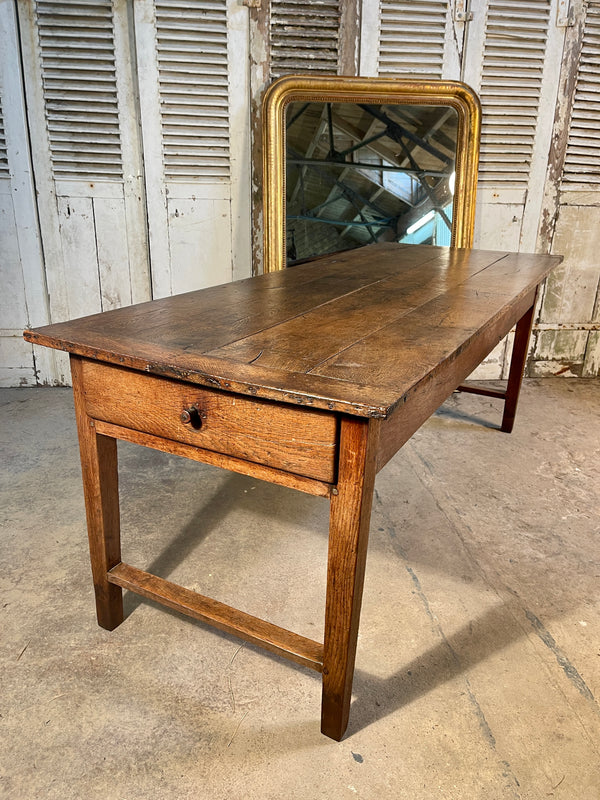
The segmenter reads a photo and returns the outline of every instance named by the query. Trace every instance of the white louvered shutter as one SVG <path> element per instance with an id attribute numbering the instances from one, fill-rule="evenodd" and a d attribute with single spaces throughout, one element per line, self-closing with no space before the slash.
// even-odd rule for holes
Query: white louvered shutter
<path id="1" fill-rule="evenodd" d="M 271 77 L 276 78 L 287 74 L 312 72 L 326 74 L 337 74 L 339 70 L 341 7 L 341 0 L 272 0 L 270 7 L 270 55 Z"/>
<path id="2" fill-rule="evenodd" d="M 68 4 L 37 0 L 36 7 L 37 12 L 43 88 L 53 173 L 56 179 L 89 180 L 123 178 L 117 97 L 112 4 L 108 2 L 74 2 Z"/>
<path id="3" fill-rule="evenodd" d="M 22 339 L 22 330 L 32 323 L 42 325 L 49 322 L 47 298 L 44 279 L 44 267 L 39 235 L 35 193 L 31 166 L 22 74 L 19 68 L 19 36 L 14 3 L 0 2 L 0 386 L 15 386 L 34 385 L 38 382 L 52 383 L 58 378 L 54 354 L 46 348 L 34 348 Z"/>
<path id="4" fill-rule="evenodd" d="M 558 0 L 489 0 L 471 5 L 474 16 L 469 28 L 464 68 L 464 80 L 478 92 L 482 103 L 482 130 L 474 246 L 483 248 L 530 252 L 535 251 L 558 89 L 565 28 L 557 26 Z M 510 357 L 511 337 L 507 337 L 490 355 L 474 375 L 478 380 L 505 377 Z"/>
<path id="5" fill-rule="evenodd" d="M 495 188 L 506 187 L 527 189 L 536 133 L 551 7 L 547 0 L 531 0 L 527 4 L 517 0 L 489 0 L 482 67 L 482 76 L 479 92 L 483 110 L 480 167 L 480 185 Z"/>
<path id="6" fill-rule="evenodd" d="M 565 162 L 562 179 L 562 189 L 600 189 L 600 1 L 590 0 L 587 6 L 583 41 L 580 59 Z"/>
<path id="7" fill-rule="evenodd" d="M 191 180 L 203 178 L 230 178 L 227 24 L 227 8 L 225 2 L 187 2 L 181 3 L 159 0 L 156 4 L 157 51 L 162 127 L 164 167 L 165 178 Z"/>
<path id="8" fill-rule="evenodd" d="M 4 129 L 4 121 L 2 105 L 2 96 L 0 93 L 0 178 L 9 178 L 9 171 L 7 154 L 5 130 Z"/>
<path id="9" fill-rule="evenodd" d="M 12 35 L 16 39 L 16 32 L 4 8 L 0 7 L 0 283 L 0 386 L 33 385 L 35 381 L 33 358 L 31 348 L 22 341 L 21 330 L 27 322 L 27 310 L 22 267 L 17 238 L 17 223 L 13 196 L 14 190 L 9 161 L 5 118 L 12 110 L 7 100 L 10 90 L 6 85 L 10 69 L 5 37 Z M 6 128 L 10 129 L 10 119 L 6 119 Z"/>
<path id="10" fill-rule="evenodd" d="M 248 74 L 247 10 L 236 0 L 140 0 L 134 4 L 152 275 L 154 296 L 159 297 L 225 282 L 250 272 L 249 237 Z"/>
<path id="11" fill-rule="evenodd" d="M 600 244 L 600 208 L 598 204 L 600 183 L 600 0 L 585 0 L 575 6 L 575 29 L 570 44 L 579 44 L 578 61 L 571 46 L 563 71 L 576 69 L 576 74 L 563 75 L 564 85 L 574 90 L 571 96 L 561 97 L 561 110 L 571 101 L 571 109 L 560 115 L 561 126 L 568 126 L 565 157 L 559 187 L 551 182 L 548 193 L 550 200 L 545 216 L 553 222 L 551 251 L 564 257 L 563 264 L 550 275 L 544 293 L 532 362 L 532 376 L 560 375 L 568 377 L 597 378 L 600 374 L 600 273 L 598 255 Z M 583 28 L 581 40 L 578 28 L 581 24 Z"/>
<path id="12" fill-rule="evenodd" d="M 469 30 L 464 78 L 479 94 L 482 105 L 482 127 L 475 246 L 531 251 L 535 248 L 554 113 L 558 89 L 561 58 L 565 29 L 557 26 L 557 0 L 531 0 L 527 4 L 517 0 L 487 0 L 487 4 L 473 4 L 474 18 Z"/>
<path id="13" fill-rule="evenodd" d="M 22 330 L 28 323 L 28 317 L 21 255 L 19 251 L 17 223 L 17 210 L 13 199 L 15 188 L 11 175 L 14 170 L 14 165 L 9 163 L 7 140 L 4 119 L 4 106 L 7 106 L 7 113 L 11 113 L 9 103 L 5 103 L 5 81 L 7 77 L 8 60 L 5 50 L 5 42 L 0 42 L 0 387 L 24 385 L 35 385 L 34 361 L 31 347 L 21 339 Z M 5 20 L 0 18 L 0 34 L 5 34 Z M 11 125 L 8 119 L 6 128 Z"/>
<path id="14" fill-rule="evenodd" d="M 458 78 L 460 74 L 458 59 L 458 42 L 452 33 L 453 27 L 450 3 L 446 0 L 381 0 L 381 11 L 378 60 L 378 74 L 385 76 L 408 77 L 412 75 L 434 78 Z"/>
<path id="15" fill-rule="evenodd" d="M 67 3 L 39 0 L 18 6 L 32 152 L 52 322 L 111 309 L 149 298 L 149 274 L 142 174 L 129 47 L 127 0 L 77 0 Z"/>

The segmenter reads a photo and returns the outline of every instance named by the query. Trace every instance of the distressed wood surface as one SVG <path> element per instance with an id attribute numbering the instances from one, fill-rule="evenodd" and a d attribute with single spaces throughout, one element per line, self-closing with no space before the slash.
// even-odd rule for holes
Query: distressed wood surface
<path id="1" fill-rule="evenodd" d="M 378 454 L 377 468 L 381 469 L 398 450 L 475 368 L 514 323 L 521 319 L 533 305 L 535 288 L 516 304 L 509 306 L 481 333 L 466 340 L 456 358 L 436 370 L 432 370 L 429 376 L 417 383 L 406 396 L 406 400 L 382 424 L 381 442 Z M 418 357 L 413 349 L 413 357 Z M 512 401 L 516 404 L 516 397 Z"/>
<path id="2" fill-rule="evenodd" d="M 98 313 L 103 311 L 101 293 L 101 278 L 99 270 L 93 202 L 92 197 L 64 197 L 58 196 L 57 201 L 59 230 L 61 235 L 62 253 L 65 272 L 71 279 L 67 279 L 67 291 L 69 315 L 78 317 Z M 114 231 L 113 238 L 118 238 Z"/>
<path id="3" fill-rule="evenodd" d="M 112 3 L 105 28 L 108 61 L 114 60 L 115 86 L 106 85 L 108 107 L 115 109 L 118 98 L 118 144 L 115 148 L 99 131 L 94 146 L 100 159 L 91 165 L 82 139 L 77 134 L 77 112 L 71 108 L 73 91 L 80 91 L 81 109 L 85 105 L 92 115 L 97 99 L 94 92 L 86 94 L 80 81 L 87 64 L 65 71 L 59 103 L 71 96 L 62 121 L 42 76 L 52 71 L 52 47 L 65 47 L 65 58 L 70 48 L 64 36 L 69 27 L 64 8 L 57 11 L 59 18 L 52 24 L 34 4 L 14 4 L 18 12 L 25 98 L 30 125 L 31 157 L 26 170 L 33 170 L 39 215 L 39 234 L 38 249 L 43 250 L 43 269 L 26 282 L 28 294 L 40 293 L 48 319 L 61 320 L 112 308 L 150 298 L 150 286 L 146 218 L 138 115 L 131 105 L 135 98 L 130 57 L 129 15 L 124 3 Z M 41 364 L 36 352 L 38 382 L 68 382 L 67 362 L 61 356 Z M 68 172 L 57 166 L 59 160 L 64 167 L 65 159 L 55 128 L 56 118 L 73 130 Z M 31 316 L 41 323 L 42 317 L 28 297 Z M 31 271 L 34 264 L 31 252 L 21 249 Z M 89 66 L 95 63 L 94 51 L 86 51 Z M 29 225 L 32 235 L 38 235 L 38 221 Z M 70 30 L 81 23 L 75 10 Z M 102 156 L 107 146 L 111 156 Z M 27 158 L 27 150 L 19 146 Z"/>
<path id="4" fill-rule="evenodd" d="M 222 198 L 204 197 L 202 190 L 196 189 L 194 198 L 173 198 L 170 188 L 173 184 L 169 183 L 169 198 L 167 202 L 172 290 L 175 294 L 190 290 L 218 284 L 232 280 L 231 220 L 230 215 L 231 202 L 229 197 Z"/>
<path id="5" fill-rule="evenodd" d="M 128 243 L 128 231 L 117 222 L 125 218 L 126 208 L 125 198 L 93 198 L 94 234 L 96 238 L 98 271 L 100 278 L 100 300 L 102 310 L 110 310 L 131 304 L 134 300 L 132 293 L 132 287 L 130 271 L 123 268 L 123 253 L 127 253 Z"/>
<path id="6" fill-rule="evenodd" d="M 34 348 L 25 343 L 20 344 L 17 337 L 22 334 L 17 329 L 34 319 L 40 323 L 49 322 L 48 297 L 44 282 L 44 258 L 38 232 L 38 214 L 35 189 L 31 168 L 27 120 L 22 71 L 15 68 L 20 58 L 16 3 L 0 3 L 0 85 L 2 89 L 2 120 L 6 165 L 0 172 L 0 266 L 2 289 L 0 296 L 0 386 L 35 385 L 37 381 L 51 381 L 59 377 L 54 363 L 56 354 L 46 349 Z"/>
<path id="7" fill-rule="evenodd" d="M 129 429 L 232 456 L 330 483 L 334 482 L 337 432 L 337 422 L 334 415 L 320 410 L 297 408 L 209 389 L 82 359 L 78 366 L 86 412 L 90 417 Z M 192 422 L 183 423 L 180 414 L 193 406 L 198 408 L 197 428 Z"/>
<path id="8" fill-rule="evenodd" d="M 442 366 L 447 371 L 472 339 L 488 340 L 490 330 L 505 336 L 511 326 L 496 330 L 499 319 L 518 319 L 512 312 L 561 260 L 556 256 L 518 254 L 384 243 L 329 257 L 295 268 L 26 332 L 27 340 L 139 370 L 248 395 L 364 416 L 387 417 L 421 383 L 435 378 Z M 492 336 L 490 350 L 499 341 Z"/>
<path id="9" fill-rule="evenodd" d="M 258 3 L 258 5 L 250 4 L 248 8 L 249 30 L 249 83 L 250 105 L 250 145 L 251 197 L 250 201 L 252 226 L 251 232 L 252 274 L 261 274 L 263 267 L 263 202 L 262 179 L 262 98 L 270 80 L 269 35 L 270 3 Z"/>

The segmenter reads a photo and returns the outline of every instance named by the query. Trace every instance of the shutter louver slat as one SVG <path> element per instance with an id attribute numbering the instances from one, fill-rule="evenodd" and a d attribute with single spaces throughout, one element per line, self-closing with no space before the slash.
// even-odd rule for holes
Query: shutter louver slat
<path id="1" fill-rule="evenodd" d="M 448 7 L 448 0 L 407 0 L 403 2 L 395 0 L 381 0 L 381 25 L 379 55 L 379 75 L 392 74 L 399 75 L 403 73 L 422 74 L 435 78 L 441 78 L 444 59 L 445 30 Z"/>
<path id="2" fill-rule="evenodd" d="M 600 2 L 595 1 L 587 4 L 583 40 L 572 112 L 570 128 L 561 187 L 567 189 L 582 185 L 589 189 L 600 188 L 600 77 L 598 73 L 600 66 Z"/>
<path id="3" fill-rule="evenodd" d="M 321 0 L 310 2 L 306 0 L 272 0 L 270 22 L 271 60 L 271 77 L 278 77 L 288 74 L 303 72 L 338 74 L 339 43 L 339 34 L 341 13 L 339 0 L 332 2 Z"/>
<path id="4" fill-rule="evenodd" d="M 63 179 L 89 180 L 122 178 L 121 146 L 118 114 L 112 9 L 110 0 L 88 2 L 83 0 L 67 4 L 36 0 L 36 10 L 47 126 L 49 134 L 52 167 L 54 175 Z"/>
<path id="5" fill-rule="evenodd" d="M 156 41 L 159 75 L 164 172 L 167 180 L 226 179 L 230 176 L 227 8 L 226 0 L 205 0 L 201 2 L 177 3 L 164 0 L 156 2 Z"/>
<path id="6" fill-rule="evenodd" d="M 6 178 L 10 177 L 8 162 L 6 141 L 4 127 L 2 108 L 2 99 L 0 95 L 0 178 Z"/>
<path id="7" fill-rule="evenodd" d="M 489 0 L 480 94 L 483 109 L 479 174 L 479 183 L 483 186 L 526 189 L 529 181 L 529 170 L 534 148 L 548 27 L 550 20 L 550 4 L 545 0 L 532 0 L 526 5 L 518 0 Z"/>

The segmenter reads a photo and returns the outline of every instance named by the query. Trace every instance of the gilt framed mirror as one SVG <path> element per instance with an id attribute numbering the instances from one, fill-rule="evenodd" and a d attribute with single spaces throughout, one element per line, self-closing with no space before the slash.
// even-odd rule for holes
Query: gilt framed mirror
<path id="1" fill-rule="evenodd" d="M 438 244 L 465 247 L 472 246 L 479 147 L 481 111 L 477 95 L 465 84 L 447 81 L 402 79 L 307 76 L 289 76 L 276 80 L 267 90 L 263 103 L 263 166 L 264 272 L 271 272 L 324 255 L 382 241 Z"/>

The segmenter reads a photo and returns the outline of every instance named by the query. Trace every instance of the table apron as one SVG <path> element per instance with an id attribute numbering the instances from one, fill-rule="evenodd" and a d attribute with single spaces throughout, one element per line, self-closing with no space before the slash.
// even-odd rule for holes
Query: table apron
<path id="1" fill-rule="evenodd" d="M 91 420 L 97 433 L 111 438 L 129 442 L 231 471 L 317 496 L 330 497 L 334 488 L 332 484 L 270 467 L 266 465 L 248 461 L 221 453 L 136 431 L 99 420 Z"/>
<path id="2" fill-rule="evenodd" d="M 159 439 L 169 442 L 177 442 L 190 448 L 184 455 L 192 457 L 191 448 L 198 448 L 201 453 L 213 452 L 235 460 L 264 465 L 268 468 L 330 484 L 335 482 L 339 423 L 336 413 L 251 398 L 95 361 L 80 357 L 79 379 L 81 383 L 86 414 L 91 418 L 118 427 L 122 432 L 114 438 L 131 438 L 122 433 L 126 430 L 135 431 L 154 439 L 145 444 L 165 450 L 169 448 L 157 446 Z M 193 419 L 185 425 L 180 415 L 187 410 L 192 410 Z M 196 458 L 206 461 L 210 458 Z"/>

